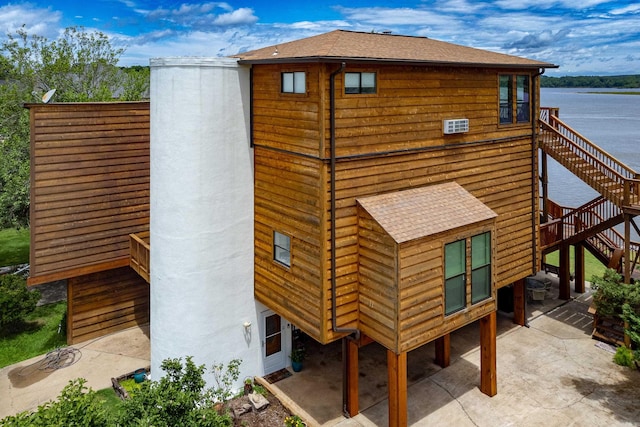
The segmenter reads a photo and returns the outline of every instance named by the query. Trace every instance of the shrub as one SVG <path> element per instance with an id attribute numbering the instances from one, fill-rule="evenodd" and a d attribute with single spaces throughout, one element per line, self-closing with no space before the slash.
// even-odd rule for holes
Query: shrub
<path id="1" fill-rule="evenodd" d="M 191 357 L 187 357 L 183 366 L 181 359 L 166 359 L 161 365 L 162 370 L 167 373 L 159 381 L 144 381 L 138 391 L 123 403 L 123 409 L 116 424 L 120 426 L 154 426 L 158 427 L 181 426 L 223 427 L 232 425 L 231 417 L 226 413 L 220 414 L 213 406 L 209 391 L 205 390 L 205 382 L 202 376 L 205 370 L 204 365 L 196 366 Z"/>
<path id="2" fill-rule="evenodd" d="M 640 361 L 640 308 L 638 305 L 634 306 L 628 303 L 622 306 L 623 313 L 622 317 L 626 323 L 625 326 L 625 333 L 627 334 L 635 349 L 635 359 Z"/>
<path id="3" fill-rule="evenodd" d="M 24 412 L 0 420 L 0 427 L 25 427 L 80 426 L 95 427 L 108 425 L 108 418 L 105 410 L 95 392 L 85 387 L 86 379 L 77 379 L 71 381 L 65 386 L 57 400 L 49 402 L 39 407 L 37 411 L 32 413 Z"/>
<path id="4" fill-rule="evenodd" d="M 23 320 L 25 316 L 33 311 L 40 298 L 40 292 L 36 290 L 31 291 L 27 288 L 25 279 L 15 275 L 2 275 L 0 278 L 0 329 Z"/>
<path id="5" fill-rule="evenodd" d="M 634 355 L 632 350 L 624 346 L 617 347 L 617 349 L 615 354 L 613 358 L 614 362 L 619 365 L 629 367 L 634 367 Z"/>
<path id="6" fill-rule="evenodd" d="M 231 398 L 234 394 L 232 389 L 234 382 L 239 378 L 239 367 L 241 363 L 241 359 L 233 359 L 227 365 L 226 370 L 223 364 L 215 364 L 212 366 L 212 370 L 217 386 L 211 390 L 213 399 L 218 402 L 225 402 Z"/>
<path id="7" fill-rule="evenodd" d="M 640 309 L 640 285 L 636 284 L 624 284 L 622 276 L 612 269 L 607 269 L 602 277 L 594 276 L 592 279 L 592 287 L 596 289 L 593 299 L 599 315 L 604 316 L 609 316 L 622 317 L 622 307 L 626 302 L 636 309 Z"/>

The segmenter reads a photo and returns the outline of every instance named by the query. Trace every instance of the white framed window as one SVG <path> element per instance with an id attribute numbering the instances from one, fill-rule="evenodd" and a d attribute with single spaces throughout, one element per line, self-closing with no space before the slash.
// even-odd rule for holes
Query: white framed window
<path id="1" fill-rule="evenodd" d="M 345 94 L 371 94 L 376 93 L 377 88 L 376 81 L 376 72 L 347 72 L 345 75 Z"/>
<path id="2" fill-rule="evenodd" d="M 302 94 L 306 93 L 306 72 L 282 72 L 281 77 L 282 93 L 293 93 Z"/>
<path id="3" fill-rule="evenodd" d="M 277 231 L 274 231 L 273 246 L 273 256 L 275 261 L 287 267 L 291 267 L 291 257 L 290 253 L 291 247 L 291 241 L 290 237 Z"/>

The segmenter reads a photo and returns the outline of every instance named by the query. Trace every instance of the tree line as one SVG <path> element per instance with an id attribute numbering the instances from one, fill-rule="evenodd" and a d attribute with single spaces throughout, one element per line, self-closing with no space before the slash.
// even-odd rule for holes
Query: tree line
<path id="1" fill-rule="evenodd" d="M 636 88 L 640 88 L 640 75 L 599 76 L 574 76 L 554 77 L 542 75 L 540 82 L 541 87 L 566 88 L 622 88 L 627 89 Z"/>

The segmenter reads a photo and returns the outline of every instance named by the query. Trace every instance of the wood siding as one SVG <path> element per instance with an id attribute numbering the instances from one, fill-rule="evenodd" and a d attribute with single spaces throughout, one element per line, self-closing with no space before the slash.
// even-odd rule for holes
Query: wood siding
<path id="1" fill-rule="evenodd" d="M 31 273 L 30 283 L 34 284 L 106 269 L 128 264 L 129 248 L 129 234 L 148 230 L 149 218 L 149 102 L 134 103 L 98 103 L 30 105 L 31 135 Z"/>
<path id="2" fill-rule="evenodd" d="M 492 236 L 492 265 L 495 265 L 494 249 L 495 239 L 495 230 L 493 221 L 484 221 L 431 236 L 400 245 L 399 280 L 397 291 L 399 296 L 398 321 L 397 329 L 398 341 L 397 346 L 394 350 L 398 353 L 412 350 L 479 319 L 496 310 L 495 267 L 491 272 L 491 297 L 473 304 L 471 298 L 471 274 L 466 274 L 466 308 L 445 317 L 444 284 L 444 245 L 450 242 L 468 238 L 475 235 L 490 231 Z M 471 261 L 470 246 L 467 244 L 467 272 L 471 272 Z"/>
<path id="3" fill-rule="evenodd" d="M 359 310 L 359 327 L 363 333 L 389 349 L 395 350 L 398 346 L 399 284 L 400 278 L 398 245 L 372 217 L 363 208 L 358 208 L 359 214 L 358 222 L 359 284 L 358 306 Z"/>
<path id="4" fill-rule="evenodd" d="M 443 335 L 479 319 L 489 313 L 496 310 L 495 274 L 493 278 L 492 297 L 472 305 L 470 283 L 467 283 L 467 308 L 445 317 L 444 284 L 444 243 L 462 239 L 487 231 L 495 232 L 491 221 L 485 221 L 439 234 L 418 239 L 398 245 L 364 209 L 358 207 L 358 220 L 359 228 L 358 239 L 360 267 L 359 272 L 359 328 L 363 333 L 397 354 L 415 349 Z M 471 269 L 469 256 L 467 269 Z"/>
<path id="5" fill-rule="evenodd" d="M 362 66 L 348 64 L 346 71 L 373 71 L 377 73 L 378 93 L 369 95 L 342 94 L 342 74 L 336 75 L 336 194 L 337 326 L 356 329 L 360 323 L 358 270 L 359 264 L 356 198 L 446 182 L 455 181 L 498 214 L 495 237 L 497 256 L 495 267 L 497 287 L 505 286 L 531 274 L 534 265 L 537 187 L 535 137 L 531 123 L 504 126 L 499 124 L 498 75 L 503 74 L 526 74 L 530 71 L 373 65 Z M 308 94 L 283 96 L 279 91 L 280 71 L 301 71 L 299 66 L 254 65 L 254 134 L 256 173 L 256 234 L 257 244 L 265 247 L 256 256 L 256 295 L 260 301 L 296 324 L 320 342 L 331 342 L 345 334 L 333 332 L 330 257 L 330 145 L 329 74 L 338 68 L 337 64 L 306 64 Z M 298 262 L 292 253 L 292 270 L 280 275 L 270 267 L 273 276 L 265 280 L 259 268 L 273 262 L 269 250 L 270 232 L 282 229 L 293 236 L 303 235 L 304 249 L 303 270 L 296 271 Z M 469 133 L 443 135 L 443 119 L 469 118 Z M 293 309 L 286 296 L 293 289 L 293 298 L 309 305 L 300 292 L 307 292 L 311 301 L 318 294 L 323 302 L 310 304 L 312 310 L 306 314 L 303 307 Z M 324 310 L 322 330 L 318 332 L 316 323 L 317 309 Z M 291 176 L 290 169 L 299 169 L 303 165 L 314 172 Z M 265 189 L 276 193 L 263 200 L 259 193 Z M 259 203 L 264 203 L 265 214 L 258 218 Z M 320 192 L 320 200 L 314 201 L 312 188 Z M 304 194 L 294 195 L 298 187 L 304 187 Z M 312 212 L 301 212 L 302 207 L 312 207 Z"/>
<path id="6" fill-rule="evenodd" d="M 325 219 L 322 205 L 324 193 L 320 185 L 322 170 L 318 161 L 266 150 L 255 147 L 255 201 L 254 205 L 255 231 L 255 298 L 271 307 L 278 306 L 277 312 L 320 341 L 325 327 L 323 323 L 324 302 L 321 276 L 325 270 L 320 268 L 323 254 L 320 249 L 325 243 L 322 234 Z M 291 238 L 291 269 L 273 260 L 273 234 L 275 230 Z"/>
<path id="7" fill-rule="evenodd" d="M 68 306 L 67 333 L 68 344 L 73 344 L 139 325 L 149 324 L 149 285 L 129 267 L 123 267 L 118 269 L 85 275 L 69 279 L 67 301 Z"/>
<path id="8" fill-rule="evenodd" d="M 252 68 L 254 85 L 253 90 L 253 138 L 259 145 L 318 158 L 323 147 L 324 129 L 322 125 L 326 111 L 323 107 L 325 79 L 321 68 L 316 64 L 294 64 L 282 66 L 274 65 L 268 65 Z M 281 72 L 306 72 L 306 82 L 307 90 L 305 94 L 281 93 Z"/>

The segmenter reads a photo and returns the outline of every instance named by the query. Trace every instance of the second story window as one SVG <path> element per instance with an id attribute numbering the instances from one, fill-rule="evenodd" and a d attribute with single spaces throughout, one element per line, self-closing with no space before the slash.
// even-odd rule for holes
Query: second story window
<path id="1" fill-rule="evenodd" d="M 283 72 L 281 75 L 281 89 L 282 93 L 293 93 L 302 94 L 306 93 L 306 72 Z"/>
<path id="2" fill-rule="evenodd" d="M 529 77 L 525 75 L 520 75 L 516 77 L 516 104 L 517 110 L 516 121 L 519 123 L 526 123 L 530 121 L 530 102 L 529 81 Z"/>
<path id="3" fill-rule="evenodd" d="M 376 73 L 372 72 L 347 72 L 345 75 L 345 94 L 371 94 L 376 93 Z"/>
<path id="4" fill-rule="evenodd" d="M 530 104 L 530 87 L 528 75 L 499 75 L 499 110 L 500 124 L 526 123 L 530 122 L 531 107 Z"/>
<path id="5" fill-rule="evenodd" d="M 291 267 L 291 263 L 290 246 L 291 242 L 290 237 L 286 235 L 276 231 L 274 231 L 273 254 L 274 260 L 283 265 L 287 267 Z"/>

